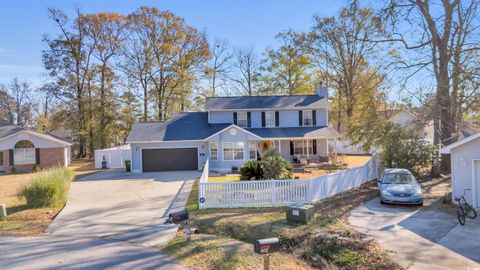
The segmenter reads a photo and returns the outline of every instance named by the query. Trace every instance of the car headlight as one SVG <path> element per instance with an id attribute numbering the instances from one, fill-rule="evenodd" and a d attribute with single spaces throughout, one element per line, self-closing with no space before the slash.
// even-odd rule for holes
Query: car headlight
<path id="1" fill-rule="evenodd" d="M 382 190 L 381 194 L 382 192 L 382 195 L 387 196 L 392 196 L 392 194 L 386 190 Z"/>
<path id="2" fill-rule="evenodd" d="M 417 189 L 414 195 L 417 196 L 421 196 L 422 194 L 422 193 L 421 189 Z"/>

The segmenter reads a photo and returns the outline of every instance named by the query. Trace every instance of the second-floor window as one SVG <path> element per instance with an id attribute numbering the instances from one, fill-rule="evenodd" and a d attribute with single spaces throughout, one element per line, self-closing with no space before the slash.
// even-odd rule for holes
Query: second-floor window
<path id="1" fill-rule="evenodd" d="M 237 112 L 237 125 L 240 127 L 244 128 L 248 127 L 248 113 L 246 112 Z"/>
<path id="2" fill-rule="evenodd" d="M 268 127 L 274 127 L 276 126 L 275 111 L 266 111 L 265 114 L 265 126 Z"/>
<path id="3" fill-rule="evenodd" d="M 303 114 L 302 112 L 303 118 L 303 125 L 305 126 L 309 126 L 313 125 L 313 117 L 312 110 L 303 110 Z"/>

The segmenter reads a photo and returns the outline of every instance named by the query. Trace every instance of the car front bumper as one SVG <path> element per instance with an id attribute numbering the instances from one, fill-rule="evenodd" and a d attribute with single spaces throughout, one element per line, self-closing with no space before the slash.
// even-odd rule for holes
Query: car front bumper
<path id="1" fill-rule="evenodd" d="M 392 204 L 396 204 L 415 205 L 422 204 L 423 202 L 423 198 L 418 196 L 407 197 L 387 196 L 381 195 L 380 198 L 383 203 Z"/>

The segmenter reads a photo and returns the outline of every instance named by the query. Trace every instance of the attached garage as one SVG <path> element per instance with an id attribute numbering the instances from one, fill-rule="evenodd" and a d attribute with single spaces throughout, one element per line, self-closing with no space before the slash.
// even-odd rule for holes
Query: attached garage
<path id="1" fill-rule="evenodd" d="M 457 142 L 442 148 L 442 154 L 450 154 L 452 177 L 452 201 L 455 196 L 458 197 L 462 196 L 465 191 L 467 201 L 472 204 L 476 208 L 480 208 L 480 133 L 477 133 Z"/>
<path id="2" fill-rule="evenodd" d="M 145 172 L 170 171 L 177 171 L 198 170 L 198 148 L 165 148 L 163 149 L 142 149 L 142 171 Z"/>

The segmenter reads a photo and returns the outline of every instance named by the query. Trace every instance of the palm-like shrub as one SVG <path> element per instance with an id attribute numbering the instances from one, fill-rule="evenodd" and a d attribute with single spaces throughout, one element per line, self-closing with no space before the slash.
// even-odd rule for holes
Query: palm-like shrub
<path id="1" fill-rule="evenodd" d="M 255 160 L 249 160 L 244 163 L 243 167 L 240 168 L 240 180 L 244 181 L 247 180 L 258 180 L 263 179 L 263 172 L 262 165 L 259 161 Z"/>
<path id="2" fill-rule="evenodd" d="M 24 186 L 21 193 L 26 199 L 28 206 L 33 208 L 44 207 L 51 207 L 62 206 L 66 202 L 69 184 L 73 177 L 73 172 L 65 168 L 55 168 L 37 173 L 36 173 L 28 184 Z"/>
<path id="3" fill-rule="evenodd" d="M 276 149 L 271 149 L 264 154 L 264 159 L 261 161 L 265 179 L 291 179 L 293 170 L 291 164 L 285 159 L 281 155 Z"/>

